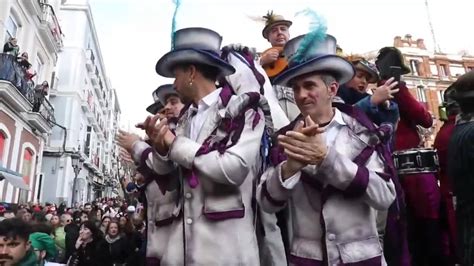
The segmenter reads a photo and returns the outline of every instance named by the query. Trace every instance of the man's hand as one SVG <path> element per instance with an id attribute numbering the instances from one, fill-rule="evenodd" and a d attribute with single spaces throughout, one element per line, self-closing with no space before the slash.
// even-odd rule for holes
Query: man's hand
<path id="1" fill-rule="evenodd" d="M 148 116 L 144 122 L 136 124 L 135 127 L 145 130 L 146 134 L 150 137 L 153 133 L 153 131 L 157 122 L 160 119 L 161 115 L 162 114 L 158 114 L 153 116 Z"/>
<path id="2" fill-rule="evenodd" d="M 394 81 L 394 80 L 393 76 L 392 78 L 388 79 L 382 86 L 378 87 L 373 90 L 373 94 L 371 98 L 371 103 L 374 105 L 378 105 L 390 100 L 394 98 L 393 94 L 397 93 L 400 89 L 394 89 L 398 84 L 398 82 Z"/>
<path id="3" fill-rule="evenodd" d="M 150 130 L 151 134 L 149 137 L 152 144 L 156 151 L 162 155 L 166 155 L 168 153 L 170 145 L 172 144 L 175 138 L 175 135 L 169 130 L 168 123 L 167 119 L 162 119 L 159 123 L 159 124 L 155 126 Z"/>
<path id="4" fill-rule="evenodd" d="M 116 137 L 116 139 L 119 145 L 129 152 L 131 155 L 132 151 L 133 145 L 135 142 L 140 140 L 140 138 L 138 135 L 119 130 L 118 134 Z"/>
<path id="5" fill-rule="evenodd" d="M 320 129 L 309 116 L 305 119 L 306 123 L 305 128 L 303 121 L 299 121 L 293 131 L 289 131 L 284 135 L 279 135 L 279 144 L 283 146 L 288 159 L 285 164 L 282 165 L 282 175 L 283 179 L 289 178 L 308 164 L 319 164 L 325 157 L 327 152 L 327 148 L 322 134 L 324 131 Z"/>
<path id="6" fill-rule="evenodd" d="M 303 128 L 301 124 L 292 131 L 289 131 L 284 135 L 279 136 L 280 143 L 285 149 L 285 151 L 291 163 L 289 170 L 294 170 L 291 166 L 296 166 L 295 161 L 299 163 L 299 170 L 306 165 L 310 164 L 313 165 L 319 165 L 326 156 L 327 152 L 327 147 L 325 143 L 324 136 L 322 135 L 323 131 L 308 115 L 305 120 L 307 125 Z"/>
<path id="7" fill-rule="evenodd" d="M 278 58 L 280 54 L 278 50 L 276 49 L 270 49 L 270 50 L 263 54 L 261 58 L 260 59 L 260 64 L 263 66 L 270 64 L 276 61 Z"/>

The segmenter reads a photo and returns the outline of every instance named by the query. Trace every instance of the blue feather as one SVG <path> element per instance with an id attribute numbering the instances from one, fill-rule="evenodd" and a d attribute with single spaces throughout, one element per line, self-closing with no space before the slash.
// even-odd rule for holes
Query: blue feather
<path id="1" fill-rule="evenodd" d="M 327 28 L 327 24 L 326 19 L 318 14 L 313 10 L 307 8 L 303 10 L 298 12 L 297 12 L 295 16 L 302 15 L 308 16 L 311 19 L 310 24 L 309 31 L 303 39 L 300 44 L 295 54 L 291 60 L 297 63 L 300 63 L 308 59 L 308 56 L 311 55 L 312 50 L 316 48 L 317 44 L 325 40 L 326 36 Z"/>
<path id="2" fill-rule="evenodd" d="M 176 19 L 179 8 L 181 4 L 181 0 L 173 0 L 174 5 L 175 3 L 175 8 L 172 20 L 171 37 L 171 48 L 173 51 L 174 47 L 175 39 L 176 23 L 177 19 Z"/>

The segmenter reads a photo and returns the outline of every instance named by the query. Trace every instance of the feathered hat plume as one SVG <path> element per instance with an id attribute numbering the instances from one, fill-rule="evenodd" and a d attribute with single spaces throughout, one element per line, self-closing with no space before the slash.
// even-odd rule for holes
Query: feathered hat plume
<path id="1" fill-rule="evenodd" d="M 303 15 L 311 18 L 310 24 L 309 31 L 301 42 L 301 43 L 292 60 L 293 61 L 299 63 L 304 61 L 307 59 L 307 55 L 311 54 L 312 49 L 316 48 L 318 43 L 325 41 L 327 30 L 327 24 L 326 19 L 321 16 L 311 9 L 308 8 L 301 11 L 297 12 L 295 16 Z"/>
<path id="2" fill-rule="evenodd" d="M 171 48 L 173 51 L 174 47 L 174 43 L 177 20 L 177 14 L 181 4 L 181 0 L 172 0 L 175 6 L 175 10 L 174 11 L 172 20 L 171 37 Z"/>

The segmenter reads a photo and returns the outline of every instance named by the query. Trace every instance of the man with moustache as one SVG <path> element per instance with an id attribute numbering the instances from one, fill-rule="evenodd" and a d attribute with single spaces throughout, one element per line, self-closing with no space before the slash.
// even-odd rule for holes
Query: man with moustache
<path id="1" fill-rule="evenodd" d="M 36 266 L 37 258 L 29 241 L 30 229 L 30 225 L 18 218 L 8 219 L 0 222 L 0 265 L 5 266 Z"/>

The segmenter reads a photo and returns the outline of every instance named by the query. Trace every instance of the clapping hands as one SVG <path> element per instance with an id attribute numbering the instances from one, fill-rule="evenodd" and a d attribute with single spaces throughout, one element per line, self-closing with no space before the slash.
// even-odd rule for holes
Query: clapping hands
<path id="1" fill-rule="evenodd" d="M 283 179 L 289 178 L 307 165 L 319 165 L 326 156 L 327 152 L 327 147 L 325 141 L 324 135 L 321 133 L 325 132 L 312 120 L 310 116 L 306 116 L 304 124 L 302 120 L 298 122 L 293 130 L 288 132 L 284 135 L 278 136 L 279 144 L 284 148 L 284 152 L 288 157 L 287 161 L 282 166 L 282 175 Z"/>

